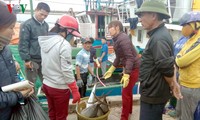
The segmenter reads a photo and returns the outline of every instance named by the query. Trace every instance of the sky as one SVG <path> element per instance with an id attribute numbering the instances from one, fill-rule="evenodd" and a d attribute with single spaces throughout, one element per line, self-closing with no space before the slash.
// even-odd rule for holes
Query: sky
<path id="1" fill-rule="evenodd" d="M 38 2 L 43 2 L 47 3 L 50 7 L 52 11 L 67 11 L 71 8 L 73 8 L 73 11 L 85 11 L 85 4 L 84 0 L 32 0 L 33 2 L 33 8 L 35 8 L 37 6 Z M 10 0 L 11 2 L 11 4 L 18 4 L 19 2 L 20 1 L 20 4 L 27 4 L 27 8 L 25 9 L 30 10 L 30 0 L 14 0 Z M 3 0 L 4 1 L 8 3 L 9 3 L 9 0 Z M 114 1 L 118 2 L 120 1 L 124 1 L 122 0 L 115 0 Z M 100 0 L 103 1 L 109 1 L 107 0 Z"/>

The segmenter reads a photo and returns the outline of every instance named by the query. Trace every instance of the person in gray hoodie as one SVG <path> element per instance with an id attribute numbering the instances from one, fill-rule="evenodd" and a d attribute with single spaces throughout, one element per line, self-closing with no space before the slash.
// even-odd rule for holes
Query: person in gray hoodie
<path id="1" fill-rule="evenodd" d="M 49 116 L 51 120 L 66 120 L 68 115 L 68 110 L 70 95 L 70 90 L 72 93 L 73 99 L 72 103 L 75 103 L 80 101 L 80 95 L 76 83 L 73 72 L 73 68 L 71 52 L 71 46 L 67 40 L 66 39 L 68 35 L 73 36 L 80 37 L 80 33 L 78 31 L 78 23 L 74 17 L 66 15 L 63 15 L 57 22 L 50 32 L 54 34 L 53 35 L 45 36 L 39 36 L 38 41 L 39 39 L 39 44 L 41 48 L 42 67 L 43 81 L 43 85 L 42 89 L 45 94 L 47 98 L 49 110 Z"/>

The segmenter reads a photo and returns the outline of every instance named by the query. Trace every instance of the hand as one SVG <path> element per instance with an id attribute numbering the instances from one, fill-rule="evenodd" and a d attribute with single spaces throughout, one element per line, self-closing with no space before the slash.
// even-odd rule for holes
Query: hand
<path id="1" fill-rule="evenodd" d="M 128 74 L 123 74 L 122 78 L 120 82 L 121 83 L 123 83 L 123 88 L 127 87 L 129 83 L 129 81 L 130 75 Z"/>
<path id="2" fill-rule="evenodd" d="M 112 65 L 109 69 L 103 76 L 104 79 L 110 78 L 112 74 L 116 68 Z"/>
<path id="3" fill-rule="evenodd" d="M 26 89 L 19 91 L 22 95 L 24 97 L 28 97 L 34 93 L 34 88 L 30 88 Z"/>
<path id="4" fill-rule="evenodd" d="M 80 94 L 78 90 L 78 88 L 76 84 L 76 81 L 72 82 L 74 83 L 68 84 L 68 85 L 71 90 L 73 98 L 72 104 L 73 103 L 80 102 Z"/>
<path id="5" fill-rule="evenodd" d="M 93 74 L 92 77 L 94 81 L 96 77 L 97 79 L 96 75 Z"/>
<path id="6" fill-rule="evenodd" d="M 84 83 L 83 83 L 82 79 L 79 79 L 79 81 L 78 79 L 76 83 L 79 88 L 83 87 Z"/>
<path id="7" fill-rule="evenodd" d="M 183 98 L 183 97 L 180 90 L 180 85 L 176 82 L 174 82 L 173 86 L 170 86 L 171 90 L 172 90 L 173 94 L 176 98 L 177 100 L 178 98 L 178 100 Z"/>
<path id="8" fill-rule="evenodd" d="M 27 68 L 32 68 L 33 67 L 31 63 L 31 61 L 27 61 L 29 62 L 25 62 L 26 69 Z"/>
<path id="9" fill-rule="evenodd" d="M 16 71 L 19 71 L 20 70 L 20 66 L 18 62 L 16 61 L 15 60 Z"/>

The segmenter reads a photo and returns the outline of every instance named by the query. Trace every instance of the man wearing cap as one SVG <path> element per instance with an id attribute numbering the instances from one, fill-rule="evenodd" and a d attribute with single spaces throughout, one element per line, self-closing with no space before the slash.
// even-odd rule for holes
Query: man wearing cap
<path id="1" fill-rule="evenodd" d="M 83 49 L 80 51 L 78 53 L 76 57 L 76 76 L 77 84 L 79 88 L 79 90 L 81 97 L 85 97 L 86 90 L 87 86 L 87 78 L 89 73 L 94 77 L 94 74 L 90 65 L 89 66 L 90 60 L 90 51 L 92 44 L 91 40 L 88 38 L 84 39 L 82 39 Z M 88 70 L 89 72 L 88 74 Z"/>
<path id="2" fill-rule="evenodd" d="M 173 50 L 174 52 L 173 44 L 173 40 L 170 34 L 164 24 L 163 19 L 168 19 L 170 17 L 166 10 L 165 4 L 154 0 L 151 1 L 145 1 L 139 9 L 134 13 L 138 16 L 143 28 L 146 30 L 149 37 L 149 40 L 143 52 L 141 60 L 140 72 L 139 76 L 140 86 L 140 91 L 141 97 L 140 120 L 162 120 L 162 114 L 166 103 L 172 95 L 171 91 L 173 92 L 175 97 L 178 99 L 183 98 L 180 92 L 180 88 L 177 82 L 176 82 L 174 62 L 174 57 Z"/>
<path id="3" fill-rule="evenodd" d="M 34 16 L 23 23 L 21 25 L 20 30 L 20 34 L 19 39 L 20 37 L 19 46 L 19 52 L 21 59 L 25 62 L 25 66 L 26 78 L 27 79 L 34 83 L 36 82 L 37 76 L 39 76 L 39 77 L 42 82 L 43 77 L 41 71 L 41 58 L 40 47 L 38 41 L 38 36 L 43 36 L 48 34 L 48 30 L 49 28 L 48 24 L 44 21 L 47 17 L 50 11 L 50 8 L 47 3 L 39 2 L 35 10 L 35 14 Z"/>

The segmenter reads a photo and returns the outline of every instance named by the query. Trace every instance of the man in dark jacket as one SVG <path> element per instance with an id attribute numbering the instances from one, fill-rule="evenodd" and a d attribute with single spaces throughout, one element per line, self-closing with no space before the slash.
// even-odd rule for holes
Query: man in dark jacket
<path id="1" fill-rule="evenodd" d="M 140 116 L 140 120 L 162 120 L 162 114 L 166 103 L 171 96 L 171 90 L 174 94 L 177 99 L 183 98 L 180 92 L 180 88 L 176 80 L 174 67 L 173 40 L 170 34 L 164 24 L 163 19 L 168 19 L 170 17 L 166 10 L 164 3 L 153 1 L 145 1 L 136 13 L 138 16 L 143 28 L 147 31 L 148 36 L 150 37 L 148 42 L 143 52 L 141 60 L 140 72 L 139 76 L 140 86 L 141 101 Z"/>
<path id="2" fill-rule="evenodd" d="M 112 73 L 114 72 L 115 68 L 121 64 L 123 67 L 123 75 L 121 81 L 122 85 L 123 83 L 122 96 L 122 108 L 121 119 L 119 120 L 128 120 L 129 118 L 129 116 L 132 112 L 132 107 L 133 95 L 132 90 L 134 86 L 138 79 L 139 69 L 139 58 L 137 53 L 128 35 L 123 32 L 123 27 L 121 22 L 116 20 L 109 23 L 108 28 L 109 32 L 113 39 L 114 43 L 114 50 L 116 55 L 116 59 L 115 59 L 113 64 L 106 73 L 105 73 L 103 77 L 106 79 L 110 77 L 111 77 Z"/>
<path id="3" fill-rule="evenodd" d="M 50 9 L 48 5 L 46 3 L 40 2 L 37 6 L 35 11 L 35 15 L 31 18 L 26 21 L 21 25 L 20 32 L 19 52 L 19 53 L 23 61 L 24 60 L 25 62 L 25 66 L 26 78 L 32 82 L 35 83 L 37 76 L 38 75 L 41 81 L 42 81 L 41 64 L 41 60 L 40 47 L 38 41 L 38 36 L 43 36 L 48 34 L 48 31 L 49 27 L 47 23 L 44 20 L 48 15 L 50 11 Z"/>

